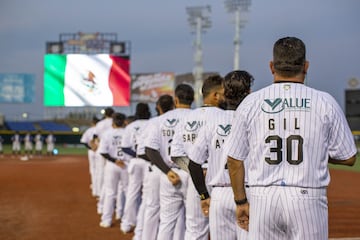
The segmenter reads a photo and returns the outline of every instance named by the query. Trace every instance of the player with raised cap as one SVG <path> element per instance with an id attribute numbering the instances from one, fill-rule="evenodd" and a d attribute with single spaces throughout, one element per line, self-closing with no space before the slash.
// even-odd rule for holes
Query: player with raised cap
<path id="1" fill-rule="evenodd" d="M 210 237 L 213 240 L 227 239 L 229 240 L 242 239 L 247 239 L 247 232 L 243 230 L 237 225 L 235 216 L 236 206 L 233 200 L 234 196 L 231 188 L 229 175 L 226 165 L 226 157 L 223 146 L 231 130 L 231 124 L 235 110 L 240 103 L 250 92 L 250 88 L 254 79 L 247 71 L 232 71 L 225 76 L 223 81 L 225 102 L 227 110 L 212 116 L 200 130 L 194 144 L 190 146 L 189 155 L 190 160 L 189 165 L 189 170 L 196 189 L 201 198 L 201 204 L 204 215 L 209 215 Z M 203 173 L 202 166 L 207 160 L 208 166 L 206 174 L 206 183 L 205 180 L 205 174 Z M 209 184 L 211 191 L 210 195 L 207 186 Z"/>
<path id="2" fill-rule="evenodd" d="M 285 37 L 276 41 L 273 48 L 273 59 L 270 63 L 270 69 L 274 77 L 273 84 L 254 92 L 244 99 L 236 111 L 230 135 L 225 144 L 228 155 L 228 165 L 235 201 L 237 205 L 237 222 L 243 228 L 249 230 L 249 239 L 263 240 L 276 239 L 328 239 L 328 222 L 327 189 L 330 179 L 328 167 L 328 163 L 348 165 L 354 165 L 357 151 L 354 139 L 342 110 L 331 95 L 304 85 L 304 80 L 308 70 L 309 64 L 305 57 L 305 44 L 299 39 L 295 37 Z M 245 191 L 244 180 L 244 162 L 246 162 L 246 171 L 248 178 L 248 196 Z M 249 195 L 250 203 L 246 200 Z"/>

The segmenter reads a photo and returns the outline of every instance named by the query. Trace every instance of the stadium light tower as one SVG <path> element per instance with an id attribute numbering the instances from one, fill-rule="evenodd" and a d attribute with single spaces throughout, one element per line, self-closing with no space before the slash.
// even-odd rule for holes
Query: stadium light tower
<path id="1" fill-rule="evenodd" d="M 195 81 L 195 85 L 194 89 L 195 93 L 195 98 L 196 106 L 201 106 L 201 99 L 200 94 L 202 83 L 203 70 L 202 59 L 202 48 L 201 33 L 205 33 L 205 29 L 211 28 L 211 24 L 210 17 L 211 7 L 208 5 L 206 6 L 187 7 L 186 9 L 188 16 L 188 21 L 192 30 L 191 33 L 195 33 L 196 37 L 194 43 L 195 51 L 194 55 L 194 59 L 195 65 L 193 70 L 193 74 Z"/>
<path id="2" fill-rule="evenodd" d="M 234 13 L 235 15 L 235 27 L 234 48 L 235 46 L 234 55 L 234 70 L 239 70 L 240 66 L 240 46 L 241 42 L 240 37 L 240 29 L 244 27 L 246 21 L 245 18 L 241 18 L 242 14 L 248 11 L 249 7 L 251 4 L 251 0 L 225 0 L 225 6 L 228 12 L 230 13 Z"/>

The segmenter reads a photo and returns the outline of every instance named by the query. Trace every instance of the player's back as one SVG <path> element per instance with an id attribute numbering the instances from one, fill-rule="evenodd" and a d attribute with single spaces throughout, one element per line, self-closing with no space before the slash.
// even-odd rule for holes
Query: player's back
<path id="1" fill-rule="evenodd" d="M 123 148 L 127 147 L 131 147 L 135 152 L 136 148 L 136 147 L 139 141 L 140 135 L 141 132 L 144 131 L 144 127 L 145 127 L 148 121 L 147 119 L 139 119 L 132 122 L 128 125 L 126 126 L 123 140 L 122 145 Z"/>
<path id="2" fill-rule="evenodd" d="M 223 113 L 223 110 L 217 107 L 208 106 L 210 107 L 200 107 L 190 111 L 180 119 L 175 131 L 175 132 L 171 148 L 171 156 L 175 157 L 188 156 L 188 150 L 193 144 L 195 140 L 200 129 L 205 125 L 207 121 L 211 121 L 212 118 Z"/>
<path id="3" fill-rule="evenodd" d="M 236 119 L 246 118 L 246 124 L 242 127 L 248 130 L 247 143 L 250 150 L 248 155 L 249 177 L 249 185 L 284 185 L 308 187 L 322 187 L 328 185 L 329 179 L 327 166 L 329 153 L 337 140 L 334 136 L 344 138 L 342 132 L 347 125 L 341 124 L 345 119 L 340 108 L 334 99 L 328 94 L 308 87 L 302 84 L 290 83 L 276 83 L 249 95 L 243 102 L 240 109 L 236 114 Z M 243 160 L 247 156 L 241 156 Z M 344 148 L 345 152 L 350 150 Z"/>
<path id="4" fill-rule="evenodd" d="M 113 129 L 109 129 L 103 134 L 103 138 L 100 142 L 99 151 L 99 153 L 107 153 L 112 157 L 116 158 L 120 158 L 124 157 L 121 146 L 123 138 L 125 132 L 124 128 L 111 128 Z"/>
<path id="5" fill-rule="evenodd" d="M 190 149 L 189 154 L 190 159 L 194 161 L 199 164 L 203 164 L 206 160 L 208 162 L 208 166 L 207 170 L 206 179 L 208 183 L 212 181 L 215 176 L 222 170 L 225 169 L 226 161 L 226 155 L 223 146 L 226 140 L 230 133 L 232 121 L 234 117 L 234 111 L 230 110 L 219 110 L 216 115 L 211 116 L 207 121 L 205 125 L 200 130 L 197 138 L 194 144 Z M 225 181 L 221 182 L 224 183 Z"/>
<path id="6" fill-rule="evenodd" d="M 145 144 L 146 146 L 159 151 L 161 155 L 165 162 L 169 165 L 174 165 L 170 158 L 171 144 L 176 127 L 180 119 L 181 119 L 191 110 L 186 108 L 178 108 L 167 112 L 160 116 L 155 118 L 151 123 L 149 131 L 149 135 L 147 139 Z"/>

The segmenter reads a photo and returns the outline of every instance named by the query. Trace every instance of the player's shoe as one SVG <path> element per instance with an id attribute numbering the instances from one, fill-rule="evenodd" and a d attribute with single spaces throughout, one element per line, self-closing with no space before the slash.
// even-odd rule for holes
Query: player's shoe
<path id="1" fill-rule="evenodd" d="M 20 160 L 23 161 L 28 161 L 29 160 L 28 156 L 25 155 L 25 156 L 20 157 Z"/>
<path id="2" fill-rule="evenodd" d="M 99 226 L 103 228 L 110 228 L 111 227 L 111 223 L 100 222 Z"/>
<path id="3" fill-rule="evenodd" d="M 135 226 L 125 226 L 127 227 L 122 226 L 120 229 L 123 234 L 126 234 L 133 233 L 135 229 Z"/>

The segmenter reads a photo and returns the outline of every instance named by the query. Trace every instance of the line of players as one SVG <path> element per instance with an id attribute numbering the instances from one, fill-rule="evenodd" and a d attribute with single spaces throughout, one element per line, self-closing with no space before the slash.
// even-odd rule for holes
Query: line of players
<path id="1" fill-rule="evenodd" d="M 105 117 L 101 120 L 94 119 L 92 126 L 84 132 L 81 141 L 88 149 L 92 195 L 98 198 L 97 211 L 101 216 L 100 226 L 106 228 L 113 226 L 113 216 L 120 221 L 120 230 L 125 234 L 134 232 L 134 239 L 205 239 L 246 239 L 248 234 L 237 225 L 235 215 L 236 207 L 226 164 L 226 156 L 222 147 L 230 131 L 234 111 L 249 92 L 254 79 L 247 71 L 232 71 L 224 77 L 213 75 L 204 80 L 202 88 L 203 106 L 195 109 L 190 109 L 194 99 L 194 90 L 188 84 L 179 84 L 175 90 L 174 97 L 167 95 L 160 96 L 156 104 L 157 117 L 150 118 L 150 110 L 147 104 L 139 103 L 136 108 L 135 119 L 127 124 L 125 115 L 110 108 L 105 109 Z"/>
<path id="2" fill-rule="evenodd" d="M 53 155 L 55 147 L 56 138 L 53 133 L 54 132 L 49 132 L 48 136 L 43 136 L 41 131 L 37 131 L 35 135 L 32 135 L 30 131 L 26 132 L 24 136 L 21 136 L 20 132 L 17 130 L 11 138 L 12 152 L 12 157 L 20 157 L 20 160 L 26 161 L 33 157 L 34 154 L 38 156 L 42 155 L 43 151 L 44 143 L 46 144 L 46 155 Z M 3 156 L 3 146 L 4 140 L 0 135 L 0 155 Z M 22 142 L 24 146 L 23 148 L 24 150 L 24 155 L 22 155 Z"/>

